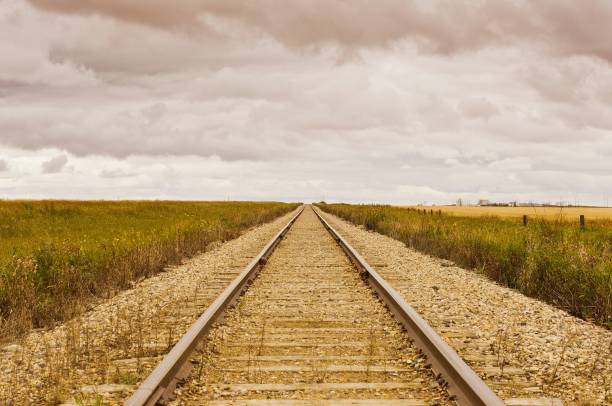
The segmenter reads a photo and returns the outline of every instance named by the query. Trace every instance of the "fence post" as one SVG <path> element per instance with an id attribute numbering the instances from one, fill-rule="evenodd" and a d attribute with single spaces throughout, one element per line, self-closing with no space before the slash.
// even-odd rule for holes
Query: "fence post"
<path id="1" fill-rule="evenodd" d="M 433 209 L 430 209 L 430 215 L 434 216 L 433 215 Z"/>
<path id="2" fill-rule="evenodd" d="M 442 215 L 442 212 L 440 208 L 438 211 L 438 215 Z"/>
<path id="3" fill-rule="evenodd" d="M 527 226 L 528 222 L 528 218 L 527 215 L 523 215 L 523 225 L 526 226 Z"/>
<path id="4" fill-rule="evenodd" d="M 580 215 L 580 228 L 583 229 L 585 228 L 585 217 L 584 215 Z"/>

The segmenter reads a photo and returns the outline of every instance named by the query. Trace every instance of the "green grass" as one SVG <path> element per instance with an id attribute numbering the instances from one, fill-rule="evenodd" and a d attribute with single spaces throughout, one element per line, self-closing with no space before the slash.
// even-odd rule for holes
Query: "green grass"
<path id="1" fill-rule="evenodd" d="M 270 220 L 293 209 L 298 205 L 280 203 L 226 202 L 123 201 L 117 202 L 88 201 L 0 201 L 0 333 L 0 338 L 24 333 L 33 327 L 45 327 L 80 313 L 88 298 L 111 295 L 118 290 L 128 287 L 132 281 L 155 274 L 169 264 L 176 263 L 205 249 L 210 243 L 234 238 L 247 228 Z"/>
<path id="2" fill-rule="evenodd" d="M 464 267 L 473 269 L 504 285 L 516 289 L 529 296 L 545 301 L 574 315 L 608 327 L 612 327 L 612 222 L 605 220 L 589 222 L 584 230 L 576 225 L 561 221 L 532 220 L 524 227 L 521 219 L 506 219 L 494 217 L 463 217 L 420 213 L 413 209 L 374 205 L 319 204 L 322 209 L 354 223 L 404 242 L 408 246 L 431 255 L 451 260 Z"/>

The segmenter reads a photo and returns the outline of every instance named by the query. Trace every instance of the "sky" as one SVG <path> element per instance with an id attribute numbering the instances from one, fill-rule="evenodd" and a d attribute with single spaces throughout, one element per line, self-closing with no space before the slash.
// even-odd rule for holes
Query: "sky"
<path id="1" fill-rule="evenodd" d="M 400 204 L 474 202 L 479 199 L 604 205 L 612 202 L 612 0 L 257 0 L 0 0 L 0 198 L 264 200 L 371 202 Z"/>

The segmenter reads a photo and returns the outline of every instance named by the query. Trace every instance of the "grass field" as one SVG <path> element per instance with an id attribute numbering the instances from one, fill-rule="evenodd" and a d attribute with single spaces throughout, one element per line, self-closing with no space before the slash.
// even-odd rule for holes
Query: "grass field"
<path id="1" fill-rule="evenodd" d="M 234 238 L 247 228 L 270 220 L 293 209 L 298 205 L 279 203 L 222 202 L 123 201 L 119 202 L 84 201 L 0 201 L 0 336 L 13 335 L 25 332 L 32 327 L 42 327 L 73 316 L 81 311 L 88 298 L 112 295 L 115 291 L 128 287 L 131 281 L 154 274 L 169 264 L 178 262 L 203 250 L 212 242 Z"/>
<path id="2" fill-rule="evenodd" d="M 586 220 L 600 220 L 605 219 L 612 220 L 612 208 L 574 207 L 508 207 L 482 206 L 399 206 L 406 208 L 432 210 L 436 211 L 440 210 L 445 214 L 449 214 L 457 216 L 470 217 L 492 216 L 504 218 L 513 217 L 522 218 L 523 214 L 534 218 L 540 218 L 548 220 L 577 221 L 580 215 L 585 215 Z"/>
<path id="3" fill-rule="evenodd" d="M 517 289 L 527 295 L 543 300 L 579 317 L 592 320 L 601 325 L 612 327 L 612 222 L 605 220 L 587 222 L 585 230 L 564 221 L 533 220 L 525 227 L 517 218 L 479 217 L 468 217 L 424 214 L 416 210 L 389 206 L 366 205 L 320 204 L 322 209 L 368 229 L 377 231 L 403 242 L 408 246 L 432 255 L 451 260 L 464 267 L 473 269 L 504 285 Z"/>

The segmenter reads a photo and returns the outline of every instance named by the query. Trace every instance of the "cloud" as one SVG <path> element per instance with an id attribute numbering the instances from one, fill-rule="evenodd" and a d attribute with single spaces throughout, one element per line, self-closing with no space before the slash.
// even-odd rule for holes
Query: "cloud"
<path id="1" fill-rule="evenodd" d="M 470 118 L 488 118 L 498 113 L 498 110 L 495 105 L 494 105 L 486 99 L 482 98 L 475 98 L 462 101 L 458 106 L 461 113 Z"/>
<path id="2" fill-rule="evenodd" d="M 612 75 L 606 29 L 612 22 L 609 2 L 453 0 L 314 1 L 288 0 L 281 8 L 275 0 L 241 1 L 82 0 L 3 0 L 0 7 L 0 153 L 11 164 L 0 185 L 6 196 L 29 197 L 238 198 L 401 202 L 475 200 L 481 197 L 515 200 L 559 199 L 573 181 L 581 181 L 582 192 L 595 202 L 610 183 L 612 144 Z M 36 169 L 43 162 L 59 173 L 51 177 Z"/>
<path id="3" fill-rule="evenodd" d="M 117 0 L 104 1 L 86 0 L 75 2 L 68 0 L 33 0 L 32 3 L 39 7 L 61 13 L 96 14 L 110 16 L 118 19 L 162 27 L 169 27 L 185 25 L 197 22 L 198 14 L 204 10 L 210 2 L 194 0 L 181 0 L 172 5 L 160 0 L 136 0 L 129 2 L 124 2 Z"/>
<path id="4" fill-rule="evenodd" d="M 0 66 L 0 83 L 15 88 L 31 85 L 52 83 L 53 85 L 67 87 L 76 85 L 89 86 L 97 83 L 95 74 L 78 63 L 69 60 L 53 61 L 48 57 L 52 47 L 51 41 L 55 39 L 61 39 L 61 27 L 49 25 L 45 18 L 17 2 L 9 0 L 0 4 L 0 51 L 3 56 Z M 45 30 L 44 34 L 41 30 Z"/>
<path id="5" fill-rule="evenodd" d="M 436 52 L 449 53 L 507 44 L 517 41 L 537 41 L 554 52 L 593 55 L 612 62 L 612 45 L 608 39 L 607 25 L 612 17 L 612 4 L 606 0 L 579 2 L 568 0 L 543 0 L 536 2 L 521 0 L 502 2 L 494 0 L 473 1 L 467 0 L 438 0 L 425 2 L 416 0 L 386 0 L 374 2 L 366 0 L 343 1 L 339 0 L 285 1 L 281 7 L 275 0 L 263 0 L 255 3 L 243 0 L 208 1 L 188 0 L 169 2 L 161 0 L 140 0 L 127 2 L 120 0 L 30 0 L 35 6 L 59 13 L 89 15 L 93 14 L 168 30 L 179 30 L 189 34 L 204 32 L 209 36 L 223 28 L 239 26 L 248 35 L 258 34 L 268 36 L 290 47 L 308 47 L 331 43 L 346 47 L 368 47 L 385 46 L 407 39 L 418 42 L 423 48 Z"/>
<path id="6" fill-rule="evenodd" d="M 43 173 L 47 174 L 51 174 L 61 172 L 68 162 L 68 159 L 66 155 L 59 155 L 51 159 L 42 163 L 41 167 Z"/>
<path id="7" fill-rule="evenodd" d="M 137 176 L 137 174 L 136 173 L 128 172 L 118 168 L 114 168 L 116 169 L 106 169 L 102 171 L 101 171 L 100 175 L 104 178 L 112 179 L 123 178 L 127 178 Z"/>

